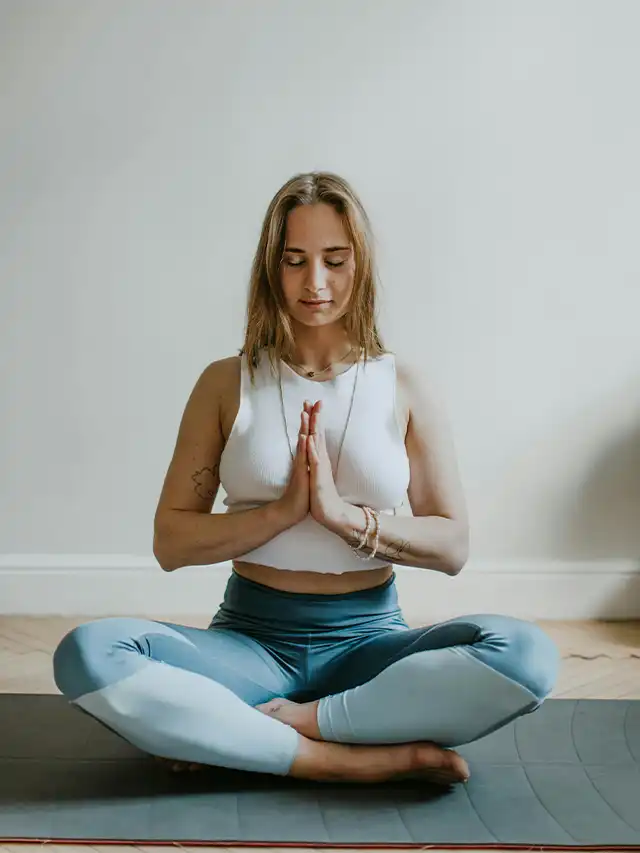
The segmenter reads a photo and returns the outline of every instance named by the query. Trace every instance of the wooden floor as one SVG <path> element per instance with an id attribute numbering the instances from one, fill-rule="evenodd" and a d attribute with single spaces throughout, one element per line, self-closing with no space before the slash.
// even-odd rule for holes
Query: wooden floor
<path id="1" fill-rule="evenodd" d="M 542 627 L 557 641 L 563 658 L 561 674 L 554 697 L 573 698 L 640 699 L 640 623 L 574 622 L 541 622 Z M 28 617 L 0 617 L 0 692 L 57 693 L 51 674 L 51 654 L 57 643 L 67 631 L 88 618 Z M 48 844 L 0 844 L 0 851 L 13 851 L 17 853 L 39 853 L 44 846 L 56 853 L 94 853 L 114 853 L 115 849 L 125 852 L 137 850 L 159 853 L 179 847 L 144 846 L 82 845 L 58 845 Z M 208 618 L 181 617 L 174 615 L 157 617 L 204 628 Z M 314 848 L 286 848 L 287 853 L 313 853 Z M 233 849 L 200 847 L 202 851 Z M 261 848 L 262 853 L 271 853 L 277 848 Z"/>

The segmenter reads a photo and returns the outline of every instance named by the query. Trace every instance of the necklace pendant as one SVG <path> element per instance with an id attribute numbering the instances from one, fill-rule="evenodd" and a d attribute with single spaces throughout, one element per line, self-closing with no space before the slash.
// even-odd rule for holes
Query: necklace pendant
<path id="1" fill-rule="evenodd" d="M 308 378 L 313 378 L 315 375 L 315 371 L 309 371 L 307 374 Z"/>

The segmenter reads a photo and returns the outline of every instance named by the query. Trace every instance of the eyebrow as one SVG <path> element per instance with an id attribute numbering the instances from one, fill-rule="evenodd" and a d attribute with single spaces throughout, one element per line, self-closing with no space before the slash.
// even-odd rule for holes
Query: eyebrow
<path id="1" fill-rule="evenodd" d="M 352 247 L 348 246 L 333 246 L 331 247 L 327 247 L 322 250 L 325 253 L 332 253 L 340 251 L 350 251 Z M 302 254 L 306 254 L 305 250 L 298 248 L 285 246 L 284 252 Z"/>

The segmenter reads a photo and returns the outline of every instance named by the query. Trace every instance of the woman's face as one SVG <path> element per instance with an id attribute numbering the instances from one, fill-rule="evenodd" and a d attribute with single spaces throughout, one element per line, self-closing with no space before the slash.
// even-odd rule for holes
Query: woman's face
<path id="1" fill-rule="evenodd" d="M 341 217 L 331 205 L 322 203 L 311 205 L 299 205 L 290 212 L 287 219 L 285 247 L 281 267 L 281 283 L 288 312 L 293 319 L 306 326 L 321 326 L 336 322 L 346 313 L 354 285 L 355 262 L 353 249 Z"/>

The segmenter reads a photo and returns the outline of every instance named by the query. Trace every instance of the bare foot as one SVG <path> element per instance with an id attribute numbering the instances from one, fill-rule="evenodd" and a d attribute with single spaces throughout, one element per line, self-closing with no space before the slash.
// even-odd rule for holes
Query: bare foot
<path id="1" fill-rule="evenodd" d="M 298 703 L 282 698 L 277 698 L 256 706 L 256 710 L 273 717 L 293 728 L 301 734 L 310 739 L 322 740 L 317 721 L 317 712 L 318 702 Z"/>
<path id="2" fill-rule="evenodd" d="M 459 754 L 452 750 L 447 750 L 429 742 L 392 745 L 355 745 L 314 741 L 302 737 L 290 774 L 295 777 L 306 778 L 322 781 L 348 781 L 375 783 L 396 779 L 417 778 L 432 783 L 446 786 L 467 781 L 470 775 L 467 763 Z"/>
<path id="3" fill-rule="evenodd" d="M 203 769 L 206 765 L 190 762 L 176 760 L 160 756 L 153 756 L 156 761 L 164 765 L 173 772 L 179 773 L 182 772 L 192 772 Z"/>
<path id="4" fill-rule="evenodd" d="M 384 781 L 389 779 L 418 778 L 438 784 L 448 785 L 467 781 L 470 773 L 467 763 L 458 753 L 429 742 L 387 745 L 353 745 L 322 741 L 317 721 L 317 702 L 295 703 L 283 698 L 278 698 L 257 706 L 257 710 L 274 717 L 304 735 L 290 775 L 319 780 L 336 780 L 370 782 Z"/>

